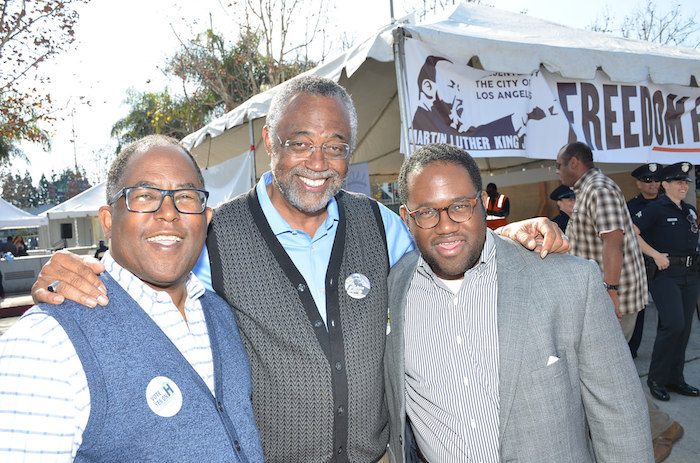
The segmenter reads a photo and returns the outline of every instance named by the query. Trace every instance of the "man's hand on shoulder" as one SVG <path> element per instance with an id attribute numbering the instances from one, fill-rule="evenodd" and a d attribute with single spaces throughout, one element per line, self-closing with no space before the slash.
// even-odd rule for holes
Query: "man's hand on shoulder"
<path id="1" fill-rule="evenodd" d="M 569 251 L 570 245 L 568 240 L 557 225 L 549 219 L 541 217 L 520 221 L 511 223 L 497 229 L 496 233 L 519 243 L 529 249 L 539 253 L 543 259 L 549 252 L 560 253 L 565 253 Z"/>
<path id="2" fill-rule="evenodd" d="M 98 276 L 104 269 L 104 265 L 98 260 L 90 256 L 79 256 L 67 251 L 60 251 L 53 254 L 49 261 L 44 264 L 37 280 L 32 287 L 32 296 L 35 303 L 61 304 L 67 298 L 89 307 L 95 307 L 99 304 L 105 306 L 109 302 L 106 293 L 106 288 Z M 48 290 L 49 284 L 54 284 L 54 292 Z"/>

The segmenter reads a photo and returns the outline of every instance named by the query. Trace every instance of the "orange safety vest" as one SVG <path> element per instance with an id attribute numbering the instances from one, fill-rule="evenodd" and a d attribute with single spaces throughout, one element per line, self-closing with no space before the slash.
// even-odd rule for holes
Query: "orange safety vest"
<path id="1" fill-rule="evenodd" d="M 508 223 L 506 217 L 502 217 L 493 215 L 490 213 L 497 212 L 502 212 L 506 196 L 500 193 L 497 199 L 493 205 L 491 201 L 491 197 L 487 197 L 487 217 L 486 219 L 488 228 L 494 230 L 507 224 Z"/>

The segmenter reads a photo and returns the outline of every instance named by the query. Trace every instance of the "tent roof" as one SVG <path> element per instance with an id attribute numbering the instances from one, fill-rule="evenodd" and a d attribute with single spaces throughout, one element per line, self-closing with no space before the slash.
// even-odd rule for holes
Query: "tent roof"
<path id="1" fill-rule="evenodd" d="M 24 211 L 18 208 L 6 201 L 0 198 L 0 229 L 36 228 L 47 224 L 47 220 L 45 218 L 34 215 Z"/>
<path id="2" fill-rule="evenodd" d="M 633 83 L 648 81 L 659 84 L 691 85 L 691 77 L 700 82 L 700 51 L 667 46 L 615 37 L 605 34 L 576 29 L 529 16 L 471 4 L 462 4 L 446 19 L 429 24 L 413 25 L 404 22 L 386 26 L 364 41 L 346 52 L 307 72 L 340 81 L 344 71 L 346 79 L 351 80 L 354 73 L 362 66 L 366 66 L 369 59 L 384 63 L 393 62 L 393 33 L 398 29 L 436 49 L 450 49 L 450 57 L 468 62 L 475 56 L 476 62 L 487 71 L 529 74 L 543 66 L 551 72 L 556 72 L 567 78 L 593 79 L 597 70 L 601 69 L 614 81 Z M 266 115 L 270 101 L 279 86 L 251 98 L 238 107 L 184 138 L 183 143 L 191 149 L 203 144 L 207 138 L 217 137 L 227 130 Z M 210 146 L 195 153 L 201 163 L 216 163 L 222 160 L 208 156 L 220 147 Z M 386 84 L 375 78 L 374 85 L 381 86 Z M 395 89 L 396 83 L 387 83 Z M 369 123 L 360 118 L 360 123 Z M 354 99 L 356 93 L 350 89 Z"/>
<path id="3" fill-rule="evenodd" d="M 700 50 L 666 46 L 649 42 L 621 38 L 601 33 L 572 28 L 529 16 L 480 6 L 463 4 L 447 19 L 433 24 L 406 26 L 406 30 L 415 38 L 436 49 L 444 48 L 449 43 L 450 56 L 455 59 L 462 58 L 466 64 L 472 56 L 477 56 L 482 67 L 488 71 L 526 74 L 538 70 L 541 63 L 549 72 L 559 72 L 564 78 L 593 79 L 598 68 L 602 69 L 613 81 L 631 83 L 650 81 L 657 84 L 667 84 L 690 85 L 691 76 L 700 81 Z M 467 35 L 469 40 L 458 40 Z"/>
<path id="4" fill-rule="evenodd" d="M 106 185 L 105 181 L 90 188 L 54 207 L 40 214 L 50 219 L 58 219 L 77 218 L 89 216 L 96 216 L 99 207 L 106 203 L 105 197 Z"/>

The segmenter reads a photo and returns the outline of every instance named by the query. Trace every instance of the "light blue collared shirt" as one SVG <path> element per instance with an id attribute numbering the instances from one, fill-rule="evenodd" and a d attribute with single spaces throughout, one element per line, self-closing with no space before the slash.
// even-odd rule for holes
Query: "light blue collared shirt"
<path id="1" fill-rule="evenodd" d="M 312 237 L 300 230 L 293 229 L 272 205 L 266 187 L 272 183 L 272 174 L 268 171 L 261 178 L 256 186 L 256 191 L 261 208 L 273 232 L 307 283 L 324 323 L 326 318 L 325 278 L 339 219 L 338 206 L 335 198 L 331 198 L 327 206 L 327 217 Z M 390 267 L 394 265 L 404 254 L 415 249 L 410 233 L 400 217 L 380 203 L 379 207 L 386 233 Z M 211 272 L 208 253 L 205 247 L 194 269 L 195 275 L 211 290 Z"/>

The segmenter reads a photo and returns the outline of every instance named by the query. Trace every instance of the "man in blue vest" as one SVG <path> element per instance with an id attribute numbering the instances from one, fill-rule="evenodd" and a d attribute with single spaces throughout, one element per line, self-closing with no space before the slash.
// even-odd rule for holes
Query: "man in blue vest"
<path id="1" fill-rule="evenodd" d="M 106 237 L 112 241 L 102 260 L 106 271 L 99 277 L 111 296 L 106 310 L 89 310 L 86 306 L 67 301 L 60 306 L 41 304 L 28 311 L 0 340 L 0 461 L 28 461 L 47 454 L 52 462 L 94 461 L 263 462 L 262 450 L 252 408 L 250 367 L 233 315 L 225 301 L 205 287 L 191 272 L 202 250 L 211 216 L 202 175 L 192 156 L 169 137 L 148 136 L 126 147 L 112 164 L 107 181 L 107 204 L 99 209 L 99 219 Z"/>

